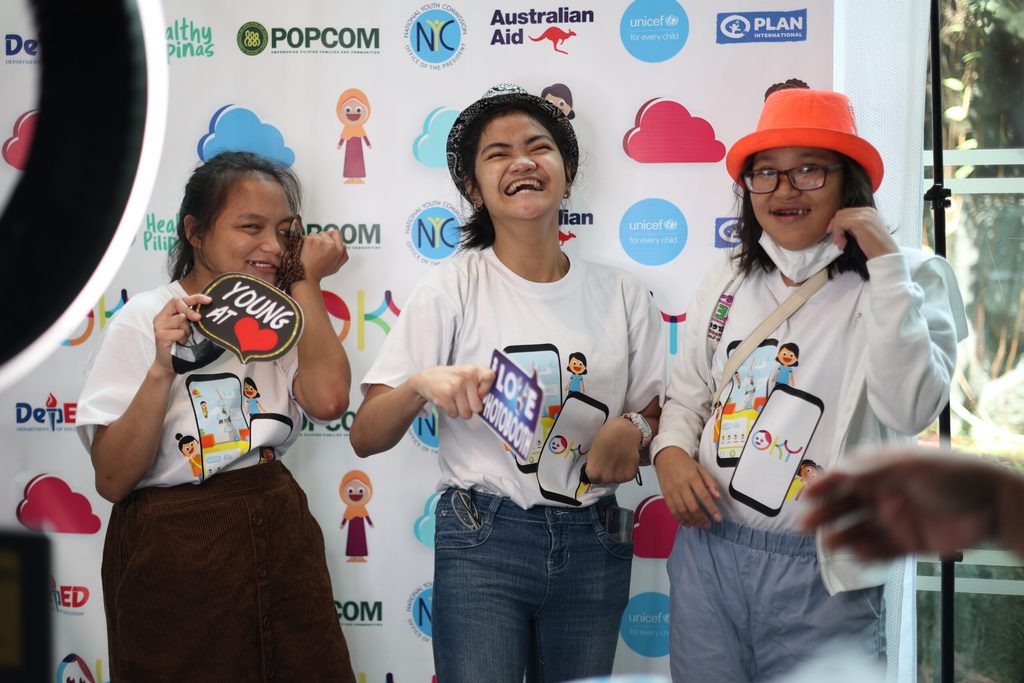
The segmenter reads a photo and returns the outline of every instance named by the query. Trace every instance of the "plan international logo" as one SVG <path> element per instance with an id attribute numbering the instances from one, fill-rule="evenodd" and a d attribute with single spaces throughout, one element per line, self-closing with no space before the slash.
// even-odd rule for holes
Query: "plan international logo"
<path id="1" fill-rule="evenodd" d="M 771 11 L 751 12 L 721 13 L 717 14 L 717 29 L 716 44 L 726 44 L 760 42 L 788 42 L 807 41 L 807 9 L 786 12 Z"/>
<path id="2" fill-rule="evenodd" d="M 563 54 L 569 54 L 566 49 L 566 41 L 578 35 L 570 26 L 577 24 L 594 22 L 594 10 L 576 10 L 566 6 L 562 6 L 555 10 L 546 11 L 535 9 L 524 11 L 504 11 L 497 8 L 492 14 L 490 25 L 494 27 L 490 45 L 523 45 L 525 36 L 533 42 L 548 45 L 556 52 Z"/>

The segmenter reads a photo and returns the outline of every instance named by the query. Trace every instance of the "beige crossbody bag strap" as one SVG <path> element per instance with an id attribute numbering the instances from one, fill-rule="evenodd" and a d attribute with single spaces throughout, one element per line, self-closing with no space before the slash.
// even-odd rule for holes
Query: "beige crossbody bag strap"
<path id="1" fill-rule="evenodd" d="M 828 278 L 827 266 L 807 280 L 754 329 L 741 343 L 728 358 L 712 405 L 717 406 L 737 369 L 771 332 L 795 312 L 816 292 L 824 285 Z"/>

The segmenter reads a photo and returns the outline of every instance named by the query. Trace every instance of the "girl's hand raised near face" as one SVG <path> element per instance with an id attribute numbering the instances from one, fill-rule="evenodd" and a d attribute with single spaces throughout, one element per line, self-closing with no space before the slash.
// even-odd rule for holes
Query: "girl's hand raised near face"
<path id="1" fill-rule="evenodd" d="M 322 279 L 339 271 L 349 259 L 346 247 L 342 239 L 340 231 L 332 230 L 305 236 L 302 241 L 300 260 L 303 267 L 306 279 L 317 283 Z"/>
<path id="2" fill-rule="evenodd" d="M 415 392 L 426 401 L 433 403 L 450 417 L 468 419 L 483 410 L 482 398 L 487 394 L 493 384 L 495 377 L 494 370 L 478 365 L 462 365 L 460 366 L 438 366 L 421 371 L 412 376 L 409 381 Z"/>
<path id="3" fill-rule="evenodd" d="M 156 350 L 156 356 L 154 364 L 174 375 L 170 352 L 172 346 L 176 343 L 182 343 L 186 341 L 191 323 L 201 320 L 201 315 L 191 307 L 200 304 L 208 304 L 212 301 L 208 296 L 201 294 L 194 294 L 181 298 L 172 298 L 154 318 L 153 325 Z"/>
<path id="4" fill-rule="evenodd" d="M 854 207 L 840 209 L 835 213 L 826 230 L 832 237 L 833 241 L 838 248 L 845 249 L 847 242 L 847 235 L 852 235 L 868 259 L 899 252 L 899 247 L 889 232 L 876 209 L 869 207 Z"/>

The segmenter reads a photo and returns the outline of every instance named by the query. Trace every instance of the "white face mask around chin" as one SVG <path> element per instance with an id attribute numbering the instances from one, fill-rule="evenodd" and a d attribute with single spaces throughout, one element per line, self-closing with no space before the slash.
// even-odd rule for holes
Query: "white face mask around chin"
<path id="1" fill-rule="evenodd" d="M 778 244 L 763 230 L 759 243 L 783 275 L 790 280 L 796 283 L 802 282 L 807 279 L 839 257 L 843 252 L 833 242 L 830 235 L 826 235 L 823 240 L 798 252 L 785 249 Z"/>

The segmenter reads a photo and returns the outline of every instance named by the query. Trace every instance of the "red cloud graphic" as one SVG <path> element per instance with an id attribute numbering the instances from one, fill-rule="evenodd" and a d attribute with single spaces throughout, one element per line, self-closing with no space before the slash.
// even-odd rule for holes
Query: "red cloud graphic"
<path id="1" fill-rule="evenodd" d="M 726 150 L 724 144 L 716 139 L 714 129 L 708 121 L 691 115 L 687 109 L 675 101 L 655 98 L 642 105 L 636 114 L 635 127 L 629 130 L 623 138 L 623 147 L 628 156 L 641 163 L 664 163 L 717 162 L 723 158 Z"/>
<path id="2" fill-rule="evenodd" d="M 96 533 L 100 527 L 100 519 L 92 513 L 90 501 L 83 495 L 75 492 L 62 480 L 52 475 L 44 474 L 34 478 L 26 485 L 23 499 L 19 504 L 17 510 L 17 518 L 26 528 L 37 531 L 90 534 Z"/>
<path id="3" fill-rule="evenodd" d="M 659 496 L 651 496 L 641 501 L 637 508 L 634 525 L 634 553 L 635 557 L 654 558 L 668 558 L 671 552 L 679 523 L 672 517 L 663 498 Z"/>
<path id="4" fill-rule="evenodd" d="M 2 148 L 2 157 L 10 165 L 20 170 L 24 169 L 29 158 L 32 143 L 35 133 L 36 123 L 38 116 L 38 110 L 30 110 L 19 117 L 15 123 L 12 137 L 5 141 Z"/>

